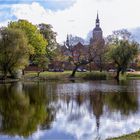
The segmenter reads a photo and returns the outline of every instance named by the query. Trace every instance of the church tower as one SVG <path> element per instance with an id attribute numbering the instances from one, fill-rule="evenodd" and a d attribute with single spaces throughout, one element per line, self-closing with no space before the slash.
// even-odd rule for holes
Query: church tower
<path id="1" fill-rule="evenodd" d="M 95 24 L 95 28 L 93 30 L 93 42 L 95 42 L 103 39 L 103 33 L 101 28 L 100 27 L 100 22 L 98 12 L 97 14 L 96 23 Z"/>

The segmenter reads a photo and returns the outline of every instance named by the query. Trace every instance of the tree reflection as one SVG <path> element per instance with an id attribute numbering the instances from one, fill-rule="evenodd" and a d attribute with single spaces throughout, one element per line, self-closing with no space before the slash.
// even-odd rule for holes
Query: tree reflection
<path id="1" fill-rule="evenodd" d="M 122 115 L 129 115 L 131 113 L 135 113 L 138 109 L 138 102 L 137 98 L 138 100 L 137 94 L 133 94 L 129 92 L 127 92 L 127 90 L 125 92 L 113 93 L 109 93 L 107 96 L 106 94 L 105 100 L 106 104 L 107 104 L 109 109 L 111 110 L 109 111 L 120 111 Z"/>
<path id="2" fill-rule="evenodd" d="M 46 128 L 50 128 L 50 125 L 54 118 L 55 117 L 51 113 L 52 109 L 49 105 L 48 99 L 46 94 L 43 92 L 43 88 L 39 85 L 33 84 L 24 85 L 20 83 L 15 83 L 17 84 L 11 84 L 1 85 L 0 88 L 0 120 L 1 122 L 0 131 L 5 134 L 12 135 L 17 135 L 26 137 L 30 135 L 35 131 L 37 130 L 38 126 L 43 124 L 45 123 Z"/>

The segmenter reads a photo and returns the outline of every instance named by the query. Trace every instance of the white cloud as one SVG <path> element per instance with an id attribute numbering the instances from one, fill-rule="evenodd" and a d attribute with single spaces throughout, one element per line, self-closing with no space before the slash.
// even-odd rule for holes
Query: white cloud
<path id="1" fill-rule="evenodd" d="M 58 34 L 58 40 L 59 42 L 65 40 L 66 36 L 66 34 L 73 34 L 84 38 L 86 37 L 89 30 L 93 29 L 95 25 L 95 21 L 97 10 L 99 11 L 99 14 L 101 22 L 101 26 L 104 32 L 104 35 L 110 34 L 112 30 L 123 28 L 132 28 L 136 27 L 140 25 L 140 18 L 139 9 L 140 1 L 138 0 L 107 0 L 99 0 L 101 1 L 93 0 L 77 0 L 75 4 L 71 7 L 67 9 L 63 10 L 55 11 L 51 11 L 44 8 L 39 4 L 35 2 L 31 4 L 16 4 L 12 6 L 12 13 L 19 19 L 23 18 L 28 20 L 36 24 L 43 22 L 52 24 L 54 28 L 54 29 Z"/>

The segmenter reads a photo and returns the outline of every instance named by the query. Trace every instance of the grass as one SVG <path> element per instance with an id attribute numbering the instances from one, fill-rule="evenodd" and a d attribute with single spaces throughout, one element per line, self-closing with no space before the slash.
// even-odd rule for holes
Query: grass
<path id="1" fill-rule="evenodd" d="M 127 135 L 122 136 L 117 138 L 111 138 L 106 140 L 140 140 L 140 131 Z"/>
<path id="2" fill-rule="evenodd" d="M 126 76 L 128 77 L 126 78 L 140 78 L 140 73 L 138 72 L 128 72 Z"/>
<path id="3" fill-rule="evenodd" d="M 87 72 L 81 75 L 79 75 L 80 78 L 80 76 L 85 80 L 106 80 L 107 78 L 107 73 L 105 72 L 93 71 L 95 72 Z M 77 75 L 78 75 L 78 74 L 77 73 Z"/>
<path id="4" fill-rule="evenodd" d="M 114 73 L 106 72 L 102 72 L 96 71 L 90 72 L 86 71 L 88 72 L 76 72 L 75 79 L 93 80 L 100 80 L 113 79 L 115 77 L 116 73 L 112 72 Z M 69 79 L 70 75 L 71 75 L 72 71 L 56 72 L 51 72 L 45 71 L 47 72 L 41 72 L 39 78 L 41 80 L 65 80 Z M 140 79 L 140 72 L 128 72 L 123 75 L 120 75 L 120 80 L 126 80 L 131 78 L 132 79 Z M 24 79 L 36 79 L 37 81 L 37 72 L 26 72 L 26 75 L 25 73 Z"/>
<path id="5" fill-rule="evenodd" d="M 70 71 L 60 72 L 51 72 L 45 71 L 47 72 L 41 72 L 38 79 L 37 74 L 37 72 L 29 72 L 27 71 L 24 76 L 24 79 L 32 79 L 36 80 L 34 79 L 47 80 L 63 80 L 69 77 L 71 73 Z"/>
<path id="6" fill-rule="evenodd" d="M 44 72 L 40 73 L 39 79 L 42 80 L 68 80 L 72 72 L 73 71 L 66 71 L 62 72 Z M 76 72 L 75 79 L 79 79 L 90 80 L 105 80 L 106 78 L 107 77 L 105 72 L 100 73 L 102 72 Z M 37 78 L 37 72 L 26 72 L 25 76 L 24 74 L 24 79 L 30 79 L 37 80 L 38 76 Z"/>

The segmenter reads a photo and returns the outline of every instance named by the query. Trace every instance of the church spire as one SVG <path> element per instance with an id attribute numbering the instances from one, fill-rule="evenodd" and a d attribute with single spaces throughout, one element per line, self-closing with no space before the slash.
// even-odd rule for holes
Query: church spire
<path id="1" fill-rule="evenodd" d="M 100 22 L 98 12 L 97 12 L 96 25 L 96 27 L 99 27 L 100 26 Z"/>

